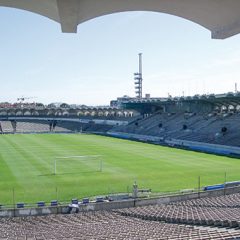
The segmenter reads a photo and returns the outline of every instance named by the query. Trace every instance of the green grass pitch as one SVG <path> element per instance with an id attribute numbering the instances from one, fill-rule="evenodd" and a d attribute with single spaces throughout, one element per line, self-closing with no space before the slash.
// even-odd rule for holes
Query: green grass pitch
<path id="1" fill-rule="evenodd" d="M 23 202 L 35 203 L 42 200 L 47 201 L 55 199 L 62 201 L 68 201 L 72 198 L 76 198 L 88 197 L 113 193 L 131 191 L 132 185 L 136 180 L 140 188 L 151 188 L 153 192 L 161 192 L 176 191 L 182 189 L 197 188 L 198 184 L 198 176 L 201 176 L 201 186 L 224 182 L 224 176 L 227 171 L 227 181 L 240 180 L 240 160 L 231 158 L 200 153 L 159 146 L 143 143 L 93 135 L 77 134 L 29 134 L 24 135 L 0 135 L 0 204 L 12 204 L 20 201 Z M 67 158 L 63 161 L 59 174 L 53 175 L 54 158 L 58 157 L 77 156 L 87 156 L 90 155 L 100 155 L 103 163 L 103 168 L 101 172 L 96 164 L 78 161 L 71 161 Z"/>

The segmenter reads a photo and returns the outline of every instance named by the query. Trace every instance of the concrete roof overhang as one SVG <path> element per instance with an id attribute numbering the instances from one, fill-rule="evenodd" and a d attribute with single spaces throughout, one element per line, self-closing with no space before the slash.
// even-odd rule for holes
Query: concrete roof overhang
<path id="1" fill-rule="evenodd" d="M 234 35 L 240 33 L 240 0 L 161 0 L 0 0 L 0 6 L 11 7 L 26 10 L 42 15 L 60 23 L 63 32 L 73 33 L 77 32 L 77 28 L 78 24 L 97 17 L 113 13 L 129 11 L 149 11 L 166 13 L 184 18 L 194 22 L 202 26 L 211 31 L 212 38 L 219 39 L 223 39 Z"/>

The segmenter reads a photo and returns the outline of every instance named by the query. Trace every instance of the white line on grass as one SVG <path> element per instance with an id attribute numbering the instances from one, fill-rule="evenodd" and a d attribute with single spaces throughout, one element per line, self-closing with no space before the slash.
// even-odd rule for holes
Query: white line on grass
<path id="1" fill-rule="evenodd" d="M 75 158 L 79 158 L 94 157 L 99 157 L 102 155 L 81 155 L 79 156 L 70 156 L 60 157 L 56 157 L 54 158 L 60 159 Z"/>

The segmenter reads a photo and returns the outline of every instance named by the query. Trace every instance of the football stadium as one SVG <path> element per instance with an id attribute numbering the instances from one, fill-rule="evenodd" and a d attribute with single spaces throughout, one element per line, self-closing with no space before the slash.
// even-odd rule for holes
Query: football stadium
<path id="1" fill-rule="evenodd" d="M 139 53 L 138 72 L 134 73 L 135 97 L 124 96 L 113 99 L 108 106 L 90 106 L 63 102 L 46 104 L 30 101 L 31 97 L 20 97 L 13 103 L 7 101 L 0 104 L 0 240 L 4 240 L 97 239 L 164 239 L 168 240 L 187 239 L 240 239 L 240 93 L 235 84 L 235 91 L 218 94 L 197 94 L 186 96 L 151 97 L 150 94 L 143 95 L 142 53 Z M 240 2 L 233 0 L 228 6 L 223 2 L 211 1 L 213 3 L 190 1 L 151 1 L 151 3 L 132 1 L 120 4 L 113 1 L 102 1 L 102 5 L 94 1 L 55 1 L 47 0 L 43 3 L 20 0 L 16 1 L 0 0 L 0 6 L 19 8 L 40 14 L 60 23 L 63 32 L 70 33 L 76 32 L 78 24 L 96 17 L 117 12 L 138 10 L 164 12 L 183 17 L 199 24 L 210 30 L 213 38 L 223 39 L 239 33 Z M 216 10 L 224 14 L 217 16 Z M 207 4 L 209 9 L 205 12 Z"/>

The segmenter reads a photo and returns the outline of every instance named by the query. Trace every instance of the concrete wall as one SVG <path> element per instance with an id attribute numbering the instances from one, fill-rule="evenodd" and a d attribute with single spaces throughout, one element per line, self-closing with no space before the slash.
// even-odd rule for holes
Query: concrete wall
<path id="1" fill-rule="evenodd" d="M 107 210 L 125 208 L 139 206 L 153 205 L 160 204 L 167 204 L 173 202 L 181 201 L 199 198 L 208 197 L 214 197 L 218 196 L 231 194 L 240 192 L 240 186 L 238 187 L 230 188 L 217 190 L 184 194 L 169 196 L 158 197 L 154 198 L 140 199 L 133 199 L 121 201 L 104 202 L 100 203 L 94 203 L 84 204 L 80 205 L 80 212 L 91 211 Z M 46 207 L 36 208 L 14 209 L 0 209 L 0 217 L 9 217 L 32 216 L 36 216 L 54 214 L 66 214 L 68 211 L 68 206 L 60 206 L 56 207 Z"/>
<path id="2" fill-rule="evenodd" d="M 240 148 L 238 147 L 222 145 L 205 143 L 201 142 L 188 141 L 184 140 L 172 139 L 170 140 L 165 140 L 166 143 L 170 145 L 175 145 L 183 147 L 186 147 L 192 150 L 207 152 L 212 153 L 227 155 L 240 155 Z"/>
<path id="3" fill-rule="evenodd" d="M 132 140 L 136 140 L 146 142 L 150 142 L 160 144 L 166 144 L 172 146 L 188 148 L 190 150 L 199 151 L 223 155 L 236 156 L 240 155 L 240 148 L 238 147 L 222 145 L 199 142 L 190 141 L 178 139 L 164 140 L 164 138 L 160 137 L 144 135 L 130 133 L 118 132 L 109 132 L 111 131 L 107 132 L 109 136 Z"/>

